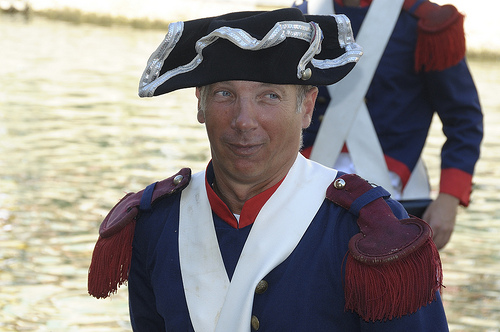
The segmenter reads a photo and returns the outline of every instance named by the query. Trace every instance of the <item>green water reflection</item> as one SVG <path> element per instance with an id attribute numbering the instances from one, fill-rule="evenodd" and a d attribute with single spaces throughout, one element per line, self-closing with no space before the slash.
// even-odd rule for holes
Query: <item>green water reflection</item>
<path id="1" fill-rule="evenodd" d="M 194 90 L 189 89 L 151 100 L 142 100 L 137 97 L 138 80 L 149 56 L 163 37 L 163 32 L 136 30 L 124 27 L 100 27 L 49 21 L 36 17 L 29 22 L 10 16 L 0 16 L 0 316 L 0 331 L 130 331 L 125 286 L 111 300 L 98 300 L 88 297 L 86 290 L 87 270 L 99 223 L 107 212 L 125 192 L 138 190 L 150 183 L 170 175 L 186 165 L 197 171 L 203 169 L 209 157 L 204 128 L 196 122 Z M 451 242 L 442 252 L 446 287 L 443 296 L 452 331 L 500 331 L 500 215 L 498 211 L 500 180 L 500 63 L 472 61 L 470 65 L 479 88 L 486 118 L 486 135 L 481 162 L 477 165 L 476 185 L 471 206 L 460 212 L 457 227 Z M 443 139 L 436 121 L 425 151 L 431 174 L 438 175 L 440 145 Z"/>

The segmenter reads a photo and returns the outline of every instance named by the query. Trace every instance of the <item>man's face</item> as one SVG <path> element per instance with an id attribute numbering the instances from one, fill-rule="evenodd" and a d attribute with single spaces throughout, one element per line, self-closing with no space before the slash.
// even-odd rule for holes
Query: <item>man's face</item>
<path id="1" fill-rule="evenodd" d="M 259 183 L 275 178 L 280 179 L 285 176 L 295 160 L 300 147 L 302 129 L 309 126 L 317 93 L 316 87 L 309 91 L 304 99 L 301 112 L 297 112 L 297 86 L 291 85 L 280 85 L 246 81 L 227 81 L 213 84 L 207 87 L 204 109 L 198 111 L 198 119 L 200 123 L 205 123 L 211 147 L 212 159 L 215 171 L 241 183 Z M 196 89 L 196 95 L 200 99 L 200 89 Z"/>

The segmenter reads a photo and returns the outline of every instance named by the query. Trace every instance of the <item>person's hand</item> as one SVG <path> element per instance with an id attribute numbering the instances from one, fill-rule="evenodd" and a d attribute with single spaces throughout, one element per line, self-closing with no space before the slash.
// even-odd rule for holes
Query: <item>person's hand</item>
<path id="1" fill-rule="evenodd" d="M 433 239 L 438 249 L 442 249 L 448 242 L 454 229 L 456 219 L 457 211 L 459 204 L 459 199 L 448 194 L 440 193 L 436 199 L 431 203 L 423 215 L 423 219 L 430 225 L 433 231 Z"/>

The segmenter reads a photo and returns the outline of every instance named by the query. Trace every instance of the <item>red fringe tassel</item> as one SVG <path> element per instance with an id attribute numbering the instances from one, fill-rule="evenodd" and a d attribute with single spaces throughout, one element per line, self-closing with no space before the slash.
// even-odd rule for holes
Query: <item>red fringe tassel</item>
<path id="1" fill-rule="evenodd" d="M 427 29 L 420 25 L 418 28 L 418 36 L 415 54 L 415 69 L 418 73 L 422 68 L 425 71 L 437 71 L 444 70 L 459 63 L 465 55 L 466 51 L 466 44 L 464 30 L 463 26 L 465 17 L 457 12 L 455 21 L 449 25 L 446 29 L 437 30 Z"/>
<path id="2" fill-rule="evenodd" d="M 356 260 L 349 254 L 346 262 L 345 285 L 346 310 L 357 312 L 365 321 L 383 321 L 409 314 L 416 312 L 420 307 L 425 306 L 436 299 L 436 292 L 442 288 L 442 269 L 438 251 L 430 238 L 421 248 L 403 258 L 382 264 L 374 265 L 367 265 Z"/>
<path id="3" fill-rule="evenodd" d="M 129 270 L 131 261 L 132 247 L 132 243 L 134 235 L 135 225 L 135 221 L 127 224 L 122 231 L 108 238 L 99 237 L 94 249 L 88 277 L 88 290 L 89 294 L 97 298 L 105 298 L 116 292 L 119 287 L 128 280 Z"/>

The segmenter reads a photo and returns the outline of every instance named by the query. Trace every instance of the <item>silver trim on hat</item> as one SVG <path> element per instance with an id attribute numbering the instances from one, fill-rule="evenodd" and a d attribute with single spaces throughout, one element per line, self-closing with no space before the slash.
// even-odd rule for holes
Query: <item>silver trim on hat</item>
<path id="1" fill-rule="evenodd" d="M 312 59 L 311 64 L 315 67 L 321 69 L 328 69 L 336 67 L 342 66 L 348 63 L 358 62 L 363 53 L 361 46 L 356 43 L 353 34 L 351 27 L 350 20 L 344 14 L 339 14 L 334 16 L 337 24 L 338 32 L 338 40 L 340 47 L 345 49 L 345 53 L 339 57 L 334 59 L 328 59 L 322 60 Z"/>
<path id="2" fill-rule="evenodd" d="M 139 93 L 139 97 L 152 97 L 156 88 L 165 82 L 165 81 L 178 74 L 189 70 L 182 71 L 181 67 L 163 74 L 160 79 L 158 79 L 160 72 L 165 60 L 181 38 L 184 28 L 184 22 L 181 21 L 169 24 L 168 31 L 163 41 L 149 59 L 145 70 L 140 80 Z M 182 66 L 183 67 L 188 67 L 188 65 Z M 197 65 L 190 69 L 194 69 Z"/>
<path id="3" fill-rule="evenodd" d="M 360 46 L 355 43 L 348 18 L 344 15 L 333 15 L 337 22 L 340 46 L 346 48 L 346 53 L 336 59 L 318 60 L 314 59 L 314 55 L 321 53 L 322 32 L 320 27 L 316 22 L 289 21 L 277 22 L 261 41 L 253 37 L 245 31 L 238 28 L 222 27 L 215 30 L 206 36 L 199 39 L 195 44 L 196 56 L 191 62 L 168 71 L 160 76 L 160 71 L 165 61 L 183 34 L 184 28 L 184 22 L 170 23 L 167 35 L 155 52 L 150 56 L 147 66 L 140 80 L 139 97 L 152 97 L 156 89 L 166 81 L 177 75 L 194 70 L 203 60 L 202 50 L 220 38 L 226 39 L 244 50 L 256 51 L 272 47 L 279 44 L 288 38 L 300 39 L 310 43 L 309 47 L 298 63 L 297 70 L 297 77 L 307 79 L 306 68 L 308 62 L 319 69 L 327 69 L 343 65 L 349 62 L 357 62 L 362 53 Z"/>

